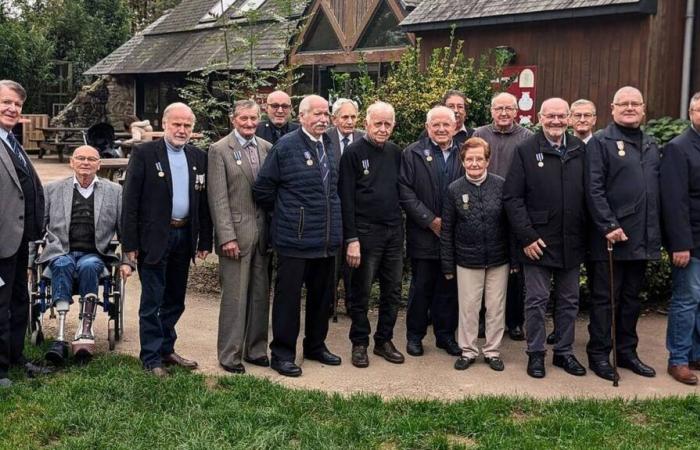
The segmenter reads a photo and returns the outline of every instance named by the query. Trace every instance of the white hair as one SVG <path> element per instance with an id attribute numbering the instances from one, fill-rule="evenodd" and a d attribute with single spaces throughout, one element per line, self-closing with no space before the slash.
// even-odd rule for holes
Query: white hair
<path id="1" fill-rule="evenodd" d="M 517 99 L 513 94 L 506 92 L 499 92 L 501 93 L 497 93 L 492 97 L 491 102 L 491 107 L 494 107 L 496 99 L 502 96 L 509 98 L 512 102 L 515 107 L 517 107 Z"/>
<path id="2" fill-rule="evenodd" d="M 371 105 L 367 108 L 366 115 L 366 121 L 369 122 L 372 115 L 377 112 L 382 111 L 386 111 L 390 113 L 392 123 L 395 122 L 395 111 L 394 107 L 390 104 L 382 101 L 376 101 Z"/>
<path id="3" fill-rule="evenodd" d="M 308 95 L 304 97 L 301 101 L 299 105 L 299 114 L 304 114 L 308 113 L 311 109 L 311 105 L 312 101 L 317 100 L 321 100 L 327 103 L 327 102 L 323 97 L 313 94 L 312 95 Z"/>
<path id="4" fill-rule="evenodd" d="M 193 125 L 195 124 L 196 118 L 192 110 L 189 106 L 184 103 L 180 102 L 176 102 L 171 104 L 170 104 L 164 109 L 162 119 L 165 123 L 167 121 L 167 117 L 171 111 L 175 109 L 182 108 L 186 109 L 192 117 Z"/>
<path id="5" fill-rule="evenodd" d="M 359 111 L 359 107 L 356 101 L 350 99 L 344 98 L 339 98 L 333 103 L 332 108 L 332 115 L 336 117 L 338 113 L 343 106 L 347 104 L 351 104 L 354 108 L 357 113 Z"/>
<path id="6" fill-rule="evenodd" d="M 444 106 L 440 105 L 432 108 L 427 112 L 426 117 L 426 123 L 429 124 L 432 120 L 433 116 L 438 113 L 443 113 L 447 114 L 449 118 L 452 123 L 456 123 L 456 118 L 453 110 Z"/>

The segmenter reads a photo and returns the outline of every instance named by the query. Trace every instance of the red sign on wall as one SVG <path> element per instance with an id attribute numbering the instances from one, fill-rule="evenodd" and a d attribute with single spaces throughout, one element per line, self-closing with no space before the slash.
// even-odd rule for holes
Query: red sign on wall
<path id="1" fill-rule="evenodd" d="M 537 123 L 536 96 L 536 84 L 537 66 L 508 66 L 503 69 L 503 76 L 505 80 L 514 79 L 506 91 L 512 94 L 517 98 L 518 108 L 519 108 L 517 120 L 520 124 Z"/>

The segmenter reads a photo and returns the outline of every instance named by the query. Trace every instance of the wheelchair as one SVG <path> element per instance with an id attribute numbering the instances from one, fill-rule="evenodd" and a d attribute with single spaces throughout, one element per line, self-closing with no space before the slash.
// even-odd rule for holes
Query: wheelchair
<path id="1" fill-rule="evenodd" d="M 100 306 L 108 316 L 108 335 L 109 351 L 114 350 L 117 341 L 120 341 L 123 335 L 125 288 L 125 282 L 121 277 L 119 269 L 120 263 L 111 261 L 106 263 L 102 272 L 99 277 L 98 295 L 94 300 L 93 315 L 85 314 L 86 302 L 81 297 L 79 315 L 80 325 L 78 330 L 80 334 L 84 318 L 90 319 L 89 330 Z M 31 263 L 29 285 L 29 319 L 28 332 L 32 344 L 39 346 L 44 340 L 44 320 L 46 311 L 50 311 L 49 319 L 55 319 L 57 315 L 53 305 L 51 281 L 51 270 L 48 262 L 42 263 L 35 263 L 41 253 L 46 242 L 42 240 L 34 242 L 35 251 L 30 258 Z M 66 312 L 59 312 L 59 332 L 58 340 L 63 341 L 64 325 Z M 72 295 L 78 295 L 77 272 L 73 281 Z M 108 249 L 114 252 L 119 245 L 119 241 L 113 240 Z"/>

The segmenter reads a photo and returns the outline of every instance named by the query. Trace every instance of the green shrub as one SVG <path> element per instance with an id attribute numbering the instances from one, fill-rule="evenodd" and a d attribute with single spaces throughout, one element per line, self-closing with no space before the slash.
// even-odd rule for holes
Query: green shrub
<path id="1" fill-rule="evenodd" d="M 649 135 L 655 138 L 659 146 L 664 145 L 675 137 L 681 134 L 689 126 L 689 121 L 684 119 L 672 118 L 667 116 L 657 119 L 649 120 L 643 127 L 644 131 Z"/>

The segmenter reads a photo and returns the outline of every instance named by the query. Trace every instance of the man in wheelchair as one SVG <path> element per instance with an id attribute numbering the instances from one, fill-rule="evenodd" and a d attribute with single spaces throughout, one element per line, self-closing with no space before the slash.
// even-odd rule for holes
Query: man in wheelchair
<path id="1" fill-rule="evenodd" d="M 43 250 L 37 258 L 35 263 L 48 265 L 51 273 L 51 298 L 52 304 L 59 317 L 58 334 L 47 353 L 45 358 L 56 365 L 63 363 L 68 354 L 68 344 L 64 337 L 65 319 L 72 302 L 73 286 L 76 281 L 80 300 L 80 322 L 71 345 L 73 355 L 77 358 L 89 358 L 93 354 L 95 345 L 93 323 L 97 309 L 99 279 L 107 264 L 119 264 L 119 259 L 110 243 L 119 230 L 119 223 L 121 215 L 121 186 L 105 179 L 95 176 L 101 164 L 99 152 L 93 147 L 85 145 L 76 149 L 70 160 L 70 165 L 74 172 L 74 176 L 48 184 L 45 188 L 46 198 L 46 232 Z M 130 271 L 121 271 L 127 276 Z"/>

